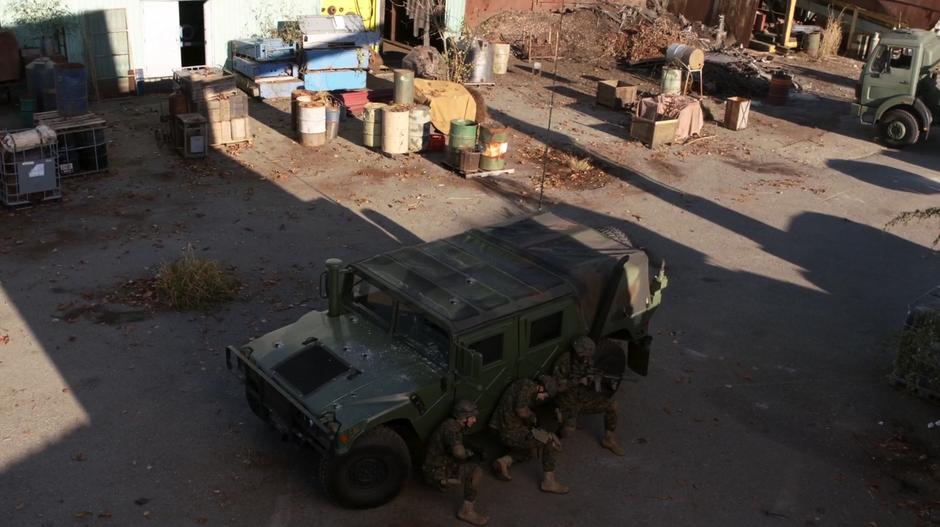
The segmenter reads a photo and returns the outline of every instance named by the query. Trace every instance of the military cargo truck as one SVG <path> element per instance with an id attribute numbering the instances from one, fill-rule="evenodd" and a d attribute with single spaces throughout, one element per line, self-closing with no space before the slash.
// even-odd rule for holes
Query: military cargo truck
<path id="1" fill-rule="evenodd" d="M 327 292 L 328 310 L 308 313 L 293 323 L 236 348 L 229 347 L 226 354 L 244 374 L 246 396 L 251 410 L 274 428 L 315 448 L 321 455 L 320 480 L 328 494 L 345 506 L 370 507 L 389 501 L 402 489 L 414 464 L 423 460 L 423 445 L 459 398 L 476 401 L 482 414 L 477 429 L 486 423 L 505 387 L 514 380 L 550 371 L 557 356 L 566 350 L 574 338 L 587 334 L 601 342 L 596 364 L 610 375 L 622 375 L 627 367 L 645 376 L 650 349 L 649 323 L 668 281 L 662 267 L 652 276 L 647 255 L 618 233 L 603 233 L 547 213 L 385 253 L 350 265 L 328 259 L 320 287 Z"/>
<path id="2" fill-rule="evenodd" d="M 888 146 L 899 148 L 911 145 L 926 137 L 934 121 L 934 117 L 940 113 L 940 80 L 937 75 L 940 62 L 940 36 L 931 31 L 904 29 L 885 34 L 870 55 L 856 85 L 856 103 L 852 106 L 853 115 L 859 117 L 863 124 L 877 126 L 880 139 Z"/>

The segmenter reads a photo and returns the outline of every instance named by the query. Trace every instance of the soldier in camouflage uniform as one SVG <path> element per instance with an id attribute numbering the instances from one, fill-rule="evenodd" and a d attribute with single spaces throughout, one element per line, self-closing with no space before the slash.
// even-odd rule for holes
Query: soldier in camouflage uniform
<path id="1" fill-rule="evenodd" d="M 541 456 L 543 476 L 540 486 L 542 491 L 564 495 L 569 489 L 555 480 L 555 451 L 560 449 L 560 442 L 554 435 L 537 427 L 538 422 L 535 413 L 535 406 L 546 401 L 556 394 L 556 385 L 551 376 L 543 375 L 536 381 L 528 379 L 520 379 L 511 384 L 502 395 L 490 422 L 490 426 L 495 430 L 501 442 L 511 451 L 493 462 L 493 470 L 501 480 L 512 480 L 509 469 L 512 464 L 530 459 L 534 454 Z"/>
<path id="2" fill-rule="evenodd" d="M 559 396 L 555 399 L 564 424 L 562 435 L 567 438 L 574 432 L 579 414 L 590 414 L 603 413 L 605 433 L 600 445 L 619 456 L 626 454 L 618 442 L 615 435 L 618 413 L 617 403 L 604 393 L 599 391 L 595 380 L 598 373 L 594 366 L 595 343 L 589 337 L 583 336 L 576 339 L 573 344 L 574 354 L 567 352 L 559 357 L 554 368 L 553 375 L 559 386 Z"/>
<path id="3" fill-rule="evenodd" d="M 464 502 L 456 514 L 459 519 L 474 525 L 487 525 L 488 517 L 477 513 L 474 506 L 480 482 L 482 478 L 482 471 L 477 464 L 469 461 L 474 453 L 463 444 L 463 436 L 477 421 L 479 414 L 477 406 L 472 401 L 460 400 L 454 406 L 451 418 L 445 419 L 430 438 L 423 467 L 424 477 L 427 483 L 443 491 L 452 485 L 462 484 Z"/>

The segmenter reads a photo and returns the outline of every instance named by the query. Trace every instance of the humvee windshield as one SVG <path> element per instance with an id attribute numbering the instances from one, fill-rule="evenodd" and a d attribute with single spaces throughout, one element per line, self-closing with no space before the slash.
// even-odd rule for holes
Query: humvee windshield
<path id="1" fill-rule="evenodd" d="M 377 285 L 357 273 L 354 278 L 352 290 L 352 307 L 363 316 L 367 317 L 385 331 L 389 331 L 409 344 L 409 348 L 441 370 L 446 370 L 448 366 L 448 355 L 450 344 L 450 338 L 447 332 L 436 324 L 421 311 L 406 302 L 395 299 L 387 289 Z"/>

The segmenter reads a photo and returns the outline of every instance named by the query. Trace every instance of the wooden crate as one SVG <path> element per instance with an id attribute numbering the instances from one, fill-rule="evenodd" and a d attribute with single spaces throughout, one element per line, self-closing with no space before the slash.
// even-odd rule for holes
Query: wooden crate
<path id="1" fill-rule="evenodd" d="M 749 111 L 751 103 L 750 99 L 742 97 L 729 97 L 726 102 L 725 107 L 724 122 L 724 126 L 729 129 L 735 131 L 746 129 L 748 122 Z"/>
<path id="2" fill-rule="evenodd" d="M 621 109 L 626 106 L 635 102 L 637 94 L 637 86 L 631 84 L 624 81 L 614 80 L 603 80 L 598 82 L 596 92 L 596 100 L 597 104 L 615 109 Z"/>
<path id="3" fill-rule="evenodd" d="M 672 143 L 675 139 L 676 132 L 678 125 L 678 119 L 653 121 L 636 116 L 632 116 L 630 128 L 630 137 L 643 143 L 652 148 L 656 148 L 665 144 Z"/>

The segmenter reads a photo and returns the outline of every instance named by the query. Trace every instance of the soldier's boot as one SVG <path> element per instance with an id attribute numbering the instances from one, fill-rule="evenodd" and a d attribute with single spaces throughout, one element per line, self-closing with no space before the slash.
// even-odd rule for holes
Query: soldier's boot
<path id="1" fill-rule="evenodd" d="M 512 457 L 508 455 L 496 459 L 493 463 L 492 467 L 497 478 L 506 481 L 511 481 L 512 478 L 509 470 L 513 462 Z"/>
<path id="2" fill-rule="evenodd" d="M 489 518 L 486 516 L 479 513 L 475 510 L 474 502 L 465 500 L 457 514 L 457 518 L 473 525 L 482 526 L 487 525 Z"/>
<path id="3" fill-rule="evenodd" d="M 613 453 L 618 456 L 624 456 L 625 452 L 616 439 L 615 432 L 609 430 L 605 432 L 604 437 L 601 442 L 602 447 L 609 450 Z"/>
<path id="4" fill-rule="evenodd" d="M 544 472 L 542 481 L 539 488 L 544 492 L 558 494 L 567 494 L 569 490 L 568 486 L 563 485 L 556 480 L 554 476 L 554 472 Z"/>

